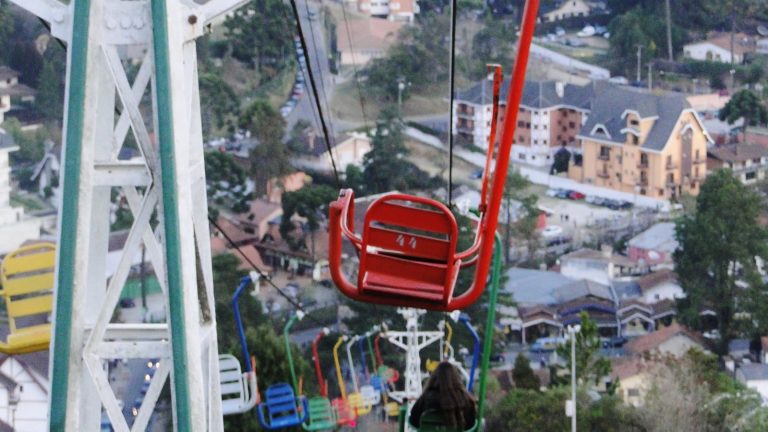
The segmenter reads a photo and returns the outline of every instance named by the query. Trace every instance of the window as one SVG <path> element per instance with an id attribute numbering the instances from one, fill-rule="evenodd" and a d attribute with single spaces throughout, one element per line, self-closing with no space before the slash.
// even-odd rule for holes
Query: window
<path id="1" fill-rule="evenodd" d="M 670 154 L 668 157 L 667 155 L 667 158 L 666 163 L 668 167 L 672 166 L 672 158 Z"/>
<path id="2" fill-rule="evenodd" d="M 523 153 L 519 153 L 519 159 L 522 160 L 526 160 L 526 155 Z"/>
<path id="3" fill-rule="evenodd" d="M 529 122 L 526 123 L 526 128 L 529 129 L 531 128 L 531 123 Z"/>
<path id="4" fill-rule="evenodd" d="M 534 139 L 533 142 L 534 145 L 538 145 L 538 140 L 536 139 Z"/>
<path id="5" fill-rule="evenodd" d="M 639 126 L 639 121 L 636 119 L 631 119 L 630 121 L 630 125 L 635 127 L 638 126 Z"/>
<path id="6" fill-rule="evenodd" d="M 523 135 L 520 135 L 518 140 L 520 143 L 524 143 L 525 141 L 525 139 Z"/>
<path id="7" fill-rule="evenodd" d="M 525 123 L 522 121 L 518 121 L 517 126 L 521 128 L 524 127 L 525 127 Z"/>
<path id="8" fill-rule="evenodd" d="M 700 159 L 700 150 L 698 149 L 696 149 L 695 154 L 695 159 L 698 160 Z"/>
<path id="9" fill-rule="evenodd" d="M 760 164 L 760 158 L 755 158 L 751 161 L 755 164 Z"/>
<path id="10" fill-rule="evenodd" d="M 674 184 L 675 182 L 674 173 L 669 173 L 667 177 L 667 183 L 670 184 Z"/>
<path id="11" fill-rule="evenodd" d="M 533 128 L 534 130 L 538 130 L 538 125 L 534 125 Z"/>
<path id="12" fill-rule="evenodd" d="M 632 144 L 634 145 L 638 145 L 639 143 L 639 137 L 635 135 L 632 135 Z"/>
<path id="13" fill-rule="evenodd" d="M 752 180 L 756 179 L 757 172 L 747 172 L 745 175 L 745 180 Z"/>
<path id="14" fill-rule="evenodd" d="M 575 122 L 570 121 L 568 127 L 569 125 L 569 128 L 573 129 L 577 126 L 575 126 Z"/>
<path id="15" fill-rule="evenodd" d="M 608 159 L 610 155 L 610 149 L 606 146 L 601 146 L 600 149 L 600 158 L 604 159 Z"/>

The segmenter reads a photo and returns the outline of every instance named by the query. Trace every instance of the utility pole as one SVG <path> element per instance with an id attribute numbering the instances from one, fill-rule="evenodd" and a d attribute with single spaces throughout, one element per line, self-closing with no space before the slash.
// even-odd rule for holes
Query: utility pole
<path id="1" fill-rule="evenodd" d="M 397 81 L 398 83 L 398 110 L 401 115 L 402 115 L 402 93 L 405 88 L 405 84 L 404 79 L 403 77 L 399 77 Z"/>
<path id="2" fill-rule="evenodd" d="M 647 66 L 648 66 L 648 89 L 651 90 L 653 89 L 653 77 L 652 73 L 653 69 L 653 65 L 650 61 Z"/>
<path id="3" fill-rule="evenodd" d="M 571 416 L 571 428 L 572 432 L 577 432 L 576 385 L 576 367 L 575 346 L 576 336 L 580 331 L 582 327 L 578 324 L 571 326 L 570 324 L 567 328 L 568 335 L 571 340 L 571 400 L 567 401 L 566 410 L 566 414 Z"/>
<path id="4" fill-rule="evenodd" d="M 644 47 L 644 46 L 640 44 L 636 44 L 635 46 L 637 49 L 637 75 L 636 82 L 640 82 L 641 80 L 641 73 L 642 55 L 642 51 Z"/>
<path id="5" fill-rule="evenodd" d="M 670 0 L 665 0 L 666 18 L 667 35 L 668 55 L 668 59 L 671 63 L 674 61 L 672 40 L 671 19 L 671 11 Z"/>

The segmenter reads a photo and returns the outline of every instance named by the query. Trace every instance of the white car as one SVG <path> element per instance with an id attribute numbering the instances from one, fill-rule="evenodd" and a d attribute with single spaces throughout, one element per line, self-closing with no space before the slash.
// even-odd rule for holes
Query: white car
<path id="1" fill-rule="evenodd" d="M 590 25 L 586 25 L 582 30 L 577 33 L 577 36 L 582 38 L 594 36 L 597 33 L 595 27 Z"/>
<path id="2" fill-rule="evenodd" d="M 563 228 L 557 225 L 549 225 L 542 230 L 542 236 L 547 237 L 554 237 L 562 234 L 563 232 Z"/>

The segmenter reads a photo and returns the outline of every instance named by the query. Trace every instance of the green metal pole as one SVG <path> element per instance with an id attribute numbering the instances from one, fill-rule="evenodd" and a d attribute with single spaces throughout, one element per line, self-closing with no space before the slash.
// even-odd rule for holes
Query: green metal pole
<path id="1" fill-rule="evenodd" d="M 87 75 L 87 61 L 90 15 L 90 0 L 75 0 L 73 8 L 73 30 L 69 51 L 70 50 L 66 122 L 66 132 L 64 148 L 63 185 L 63 196 L 68 197 L 62 202 L 57 272 L 55 314 L 51 346 L 53 366 L 52 371 L 50 417 L 49 427 L 51 431 L 65 430 L 68 395 L 70 350 L 73 307 L 73 292 L 76 250 L 79 195 L 86 83 Z"/>
<path id="2" fill-rule="evenodd" d="M 501 276 L 501 271 L 502 243 L 498 235 L 495 238 L 495 251 L 492 263 L 492 275 L 490 296 L 488 306 L 488 312 L 485 335 L 483 343 L 483 348 L 481 368 L 479 383 L 478 422 L 482 424 L 484 413 L 486 395 L 487 377 L 493 340 L 493 334 L 495 327 L 495 322 L 496 306 Z"/>
<path id="3" fill-rule="evenodd" d="M 371 357 L 372 367 L 372 374 L 377 374 L 377 370 L 376 361 L 372 345 L 371 338 L 372 335 L 369 333 L 366 338 L 367 339 L 367 343 L 369 354 L 370 359 Z"/>
<path id="4" fill-rule="evenodd" d="M 173 380 L 177 429 L 181 431 L 191 431 L 200 426 L 191 424 L 191 398 L 188 381 L 189 369 L 185 323 L 184 294 L 181 249 L 181 234 L 179 226 L 178 197 L 176 192 L 175 145 L 173 110 L 172 80 L 180 78 L 171 76 L 169 45 L 168 14 L 166 0 L 153 0 L 151 4 L 152 20 L 154 32 L 154 51 L 156 74 L 156 85 L 159 147 L 165 236 L 165 244 L 169 306 L 171 312 L 170 323 L 173 366 Z"/>
<path id="5" fill-rule="evenodd" d="M 294 313 L 289 319 L 284 328 L 283 333 L 285 346 L 286 350 L 286 354 L 289 362 L 289 366 L 291 377 L 291 381 L 295 392 L 298 393 L 298 384 L 296 376 L 295 369 L 289 339 L 289 333 L 291 328 L 297 320 L 298 316 Z"/>

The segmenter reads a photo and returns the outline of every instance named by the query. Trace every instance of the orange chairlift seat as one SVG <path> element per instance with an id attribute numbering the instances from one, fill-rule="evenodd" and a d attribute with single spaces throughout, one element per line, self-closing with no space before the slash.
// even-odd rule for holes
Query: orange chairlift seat
<path id="1" fill-rule="evenodd" d="M 0 282 L 2 286 L 0 293 L 6 305 L 10 333 L 5 341 L 0 341 L 0 352 L 7 354 L 21 354 L 48 349 L 51 336 L 50 316 L 53 304 L 54 272 L 56 257 L 56 246 L 51 243 L 36 243 L 19 248 L 6 256 L 0 268 Z"/>
<path id="2" fill-rule="evenodd" d="M 483 178 L 477 230 L 472 246 L 465 251 L 457 252 L 458 228 L 456 218 L 448 207 L 442 203 L 431 199 L 400 193 L 387 194 L 373 201 L 366 212 L 361 237 L 354 230 L 354 192 L 350 189 L 341 190 L 339 198 L 330 205 L 330 233 L 329 261 L 332 278 L 341 292 L 352 299 L 365 302 L 446 311 L 465 308 L 475 302 L 483 292 L 493 251 L 495 235 L 514 133 L 525 77 L 525 72 L 535 22 L 527 22 L 530 17 L 526 17 L 523 29 L 519 48 L 507 101 L 507 107 L 501 139 L 497 150 L 495 144 L 498 102 L 502 78 L 501 66 L 492 65 L 494 80 L 492 124 Z M 351 282 L 341 270 L 342 237 L 347 238 L 358 252 L 360 261 L 356 284 Z M 453 296 L 459 269 L 470 266 L 475 266 L 473 282 L 463 293 Z M 495 152 L 495 165 L 491 167 Z"/>

